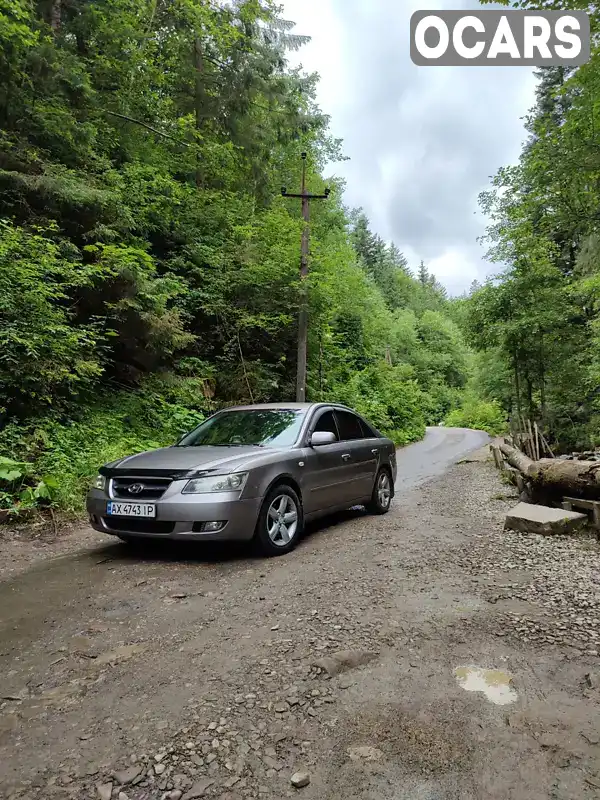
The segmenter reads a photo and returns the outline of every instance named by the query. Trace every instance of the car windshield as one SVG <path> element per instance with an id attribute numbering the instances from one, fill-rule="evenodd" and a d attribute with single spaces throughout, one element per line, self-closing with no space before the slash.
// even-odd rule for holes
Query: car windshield
<path id="1" fill-rule="evenodd" d="M 256 409 L 254 410 L 236 410 L 221 412 L 210 418 L 181 440 L 177 445 L 183 447 L 208 446 L 242 446 L 247 445 L 281 447 L 291 446 L 296 441 L 306 412 L 295 409 Z"/>

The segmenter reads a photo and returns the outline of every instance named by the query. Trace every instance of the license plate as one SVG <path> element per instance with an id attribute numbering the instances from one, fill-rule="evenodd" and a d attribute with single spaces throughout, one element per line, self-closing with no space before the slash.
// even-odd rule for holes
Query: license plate
<path id="1" fill-rule="evenodd" d="M 152 518 L 156 517 L 156 506 L 153 504 L 142 504 L 115 502 L 109 502 L 107 505 L 107 516 Z"/>

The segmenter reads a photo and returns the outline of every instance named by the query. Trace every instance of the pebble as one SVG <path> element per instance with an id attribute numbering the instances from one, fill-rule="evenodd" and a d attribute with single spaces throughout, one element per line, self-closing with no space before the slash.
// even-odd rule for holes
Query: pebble
<path id="1" fill-rule="evenodd" d="M 382 759 L 383 755 L 381 750 L 372 746 L 355 746 L 349 748 L 347 752 L 351 760 L 356 761 L 362 760 L 369 761 L 377 761 Z"/>
<path id="2" fill-rule="evenodd" d="M 310 776 L 308 772 L 298 771 L 292 775 L 291 780 L 291 785 L 298 789 L 306 787 L 310 784 Z"/>
<path id="3" fill-rule="evenodd" d="M 204 778 L 193 784 L 193 786 L 183 796 L 183 800 L 195 800 L 204 796 L 209 788 L 213 785 L 215 781 L 211 779 Z"/>
<path id="4" fill-rule="evenodd" d="M 139 776 L 143 769 L 141 766 L 135 765 L 123 770 L 116 771 L 113 773 L 113 777 L 118 784 L 123 785 L 127 785 L 131 783 Z"/>
<path id="5" fill-rule="evenodd" d="M 111 800 L 113 786 L 112 782 L 108 782 L 110 783 L 98 784 L 96 786 L 97 793 L 99 800 Z"/>
<path id="6" fill-rule="evenodd" d="M 591 672 L 586 674 L 585 678 L 587 684 L 590 689 L 595 689 L 600 688 L 600 673 Z"/>
<path id="7" fill-rule="evenodd" d="M 165 764 L 161 763 L 158 763 L 154 765 L 154 771 L 156 775 L 160 775 L 164 772 L 166 768 Z"/>

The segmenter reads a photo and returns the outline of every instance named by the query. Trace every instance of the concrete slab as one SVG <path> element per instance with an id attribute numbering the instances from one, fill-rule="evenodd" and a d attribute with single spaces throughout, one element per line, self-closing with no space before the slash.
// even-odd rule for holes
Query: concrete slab
<path id="1" fill-rule="evenodd" d="M 587 515 L 571 511 L 543 506 L 524 503 L 520 503 L 508 513 L 505 522 L 505 530 L 509 530 L 547 535 L 568 534 L 580 529 L 587 520 Z"/>

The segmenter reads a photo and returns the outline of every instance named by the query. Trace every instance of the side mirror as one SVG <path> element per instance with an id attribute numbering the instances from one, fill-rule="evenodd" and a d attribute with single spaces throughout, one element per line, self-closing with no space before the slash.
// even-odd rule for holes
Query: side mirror
<path id="1" fill-rule="evenodd" d="M 310 447 L 316 447 L 336 443 L 337 439 L 336 435 L 332 432 L 324 431 L 317 431 L 312 434 L 310 442 Z"/>

